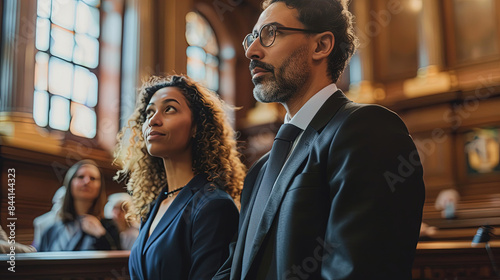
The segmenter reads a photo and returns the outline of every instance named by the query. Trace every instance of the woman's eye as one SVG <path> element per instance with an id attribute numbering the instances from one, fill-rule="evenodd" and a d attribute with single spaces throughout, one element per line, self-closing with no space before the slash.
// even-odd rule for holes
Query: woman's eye
<path id="1" fill-rule="evenodd" d="M 165 109 L 165 112 L 168 112 L 175 111 L 175 108 L 171 106 L 167 106 Z"/>
<path id="2" fill-rule="evenodd" d="M 154 113 L 154 111 L 152 110 L 148 110 L 145 112 L 145 116 L 146 118 L 150 118 Z"/>

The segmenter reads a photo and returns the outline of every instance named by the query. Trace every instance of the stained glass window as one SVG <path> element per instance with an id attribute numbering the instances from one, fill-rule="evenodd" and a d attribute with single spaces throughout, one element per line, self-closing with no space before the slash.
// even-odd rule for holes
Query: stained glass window
<path id="1" fill-rule="evenodd" d="M 37 13 L 35 46 L 38 52 L 35 57 L 35 82 L 33 116 L 37 125 L 63 131 L 69 131 L 75 135 L 88 138 L 95 138 L 97 120 L 95 110 L 98 98 L 98 77 L 93 73 L 99 64 L 100 9 L 101 5 L 101 0 L 37 0 Z"/>
<path id="2" fill-rule="evenodd" d="M 207 20 L 199 14 L 195 12 L 191 12 L 186 15 L 186 39 L 189 46 L 186 51 L 187 57 L 187 74 L 195 80 L 202 83 L 210 89 L 216 91 L 219 89 L 219 47 L 213 30 Z"/>

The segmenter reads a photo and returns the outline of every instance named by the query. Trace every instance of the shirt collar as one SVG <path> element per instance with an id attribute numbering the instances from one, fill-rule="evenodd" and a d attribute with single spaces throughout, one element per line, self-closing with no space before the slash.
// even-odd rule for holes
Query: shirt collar
<path id="1" fill-rule="evenodd" d="M 298 111 L 293 118 L 290 118 L 290 114 L 286 113 L 284 123 L 290 123 L 304 130 L 305 130 L 316 114 L 327 99 L 337 91 L 336 84 L 332 83 L 322 89 L 310 98 Z"/>

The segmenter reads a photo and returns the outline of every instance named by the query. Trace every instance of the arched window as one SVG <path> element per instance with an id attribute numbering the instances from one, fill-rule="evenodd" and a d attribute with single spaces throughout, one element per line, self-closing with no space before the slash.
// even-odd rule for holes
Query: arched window
<path id="1" fill-rule="evenodd" d="M 189 12 L 186 16 L 186 39 L 189 46 L 186 51 L 187 57 L 187 74 L 195 80 L 200 82 L 213 91 L 219 91 L 219 46 L 213 30 L 207 20 L 198 13 L 194 12 Z"/>
<path id="2" fill-rule="evenodd" d="M 96 72 L 99 65 L 100 35 L 100 16 L 101 0 L 38 0 L 37 5 L 36 35 L 35 44 L 37 51 L 35 58 L 35 72 L 33 110 L 33 115 L 35 122 L 38 126 L 64 131 L 69 131 L 75 135 L 88 138 L 94 138 L 96 134 L 97 119 L 95 110 L 98 100 L 98 80 Z"/>

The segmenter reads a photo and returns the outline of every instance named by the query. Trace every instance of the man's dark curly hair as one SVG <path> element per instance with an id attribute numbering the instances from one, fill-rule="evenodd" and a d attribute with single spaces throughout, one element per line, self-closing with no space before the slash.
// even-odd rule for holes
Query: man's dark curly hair
<path id="1" fill-rule="evenodd" d="M 287 7 L 297 9 L 299 13 L 299 20 L 307 29 L 323 31 L 331 31 L 335 38 L 335 43 L 334 48 L 328 58 L 328 72 L 333 82 L 337 81 L 344 70 L 349 60 L 354 53 L 358 45 L 358 39 L 354 32 L 353 21 L 353 16 L 347 7 L 348 5 L 348 0 L 265 0 L 262 5 L 264 10 L 270 5 L 277 2 L 283 2 Z"/>

